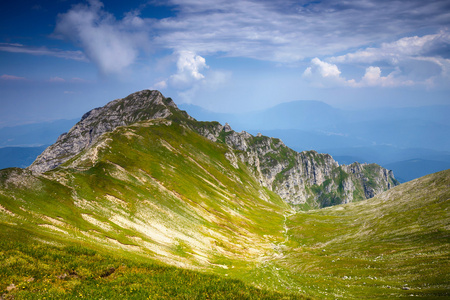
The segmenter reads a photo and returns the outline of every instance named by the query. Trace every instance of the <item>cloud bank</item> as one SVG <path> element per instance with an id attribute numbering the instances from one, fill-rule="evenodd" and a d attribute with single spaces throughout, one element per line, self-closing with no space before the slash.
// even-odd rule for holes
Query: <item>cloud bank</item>
<path id="1" fill-rule="evenodd" d="M 244 57 L 281 62 L 292 62 L 311 57 L 329 56 L 348 49 L 357 48 L 370 44 L 383 42 L 392 37 L 404 35 L 419 28 L 435 30 L 450 25 L 447 1 L 424 1 L 420 0 L 400 1 L 359 0 L 341 1 L 296 1 L 206 0 L 202 1 L 192 0 L 170 0 L 158 2 L 176 7 L 177 16 L 164 19 L 154 24 L 160 33 L 155 40 L 158 45 L 178 50 L 185 49 L 202 54 L 222 52 L 229 56 Z"/>

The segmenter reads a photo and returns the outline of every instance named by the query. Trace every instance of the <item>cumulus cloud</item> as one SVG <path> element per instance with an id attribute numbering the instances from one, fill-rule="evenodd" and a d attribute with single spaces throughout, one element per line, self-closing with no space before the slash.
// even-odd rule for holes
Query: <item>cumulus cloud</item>
<path id="1" fill-rule="evenodd" d="M 371 66 L 366 69 L 365 74 L 359 82 L 352 80 L 347 81 L 347 85 L 354 87 L 373 87 L 377 86 L 386 87 L 392 87 L 413 85 L 417 84 L 411 80 L 405 80 L 401 78 L 397 78 L 396 75 L 399 75 L 400 71 L 398 69 L 392 72 L 386 76 L 381 75 L 382 72 L 380 68 L 381 67 Z"/>
<path id="2" fill-rule="evenodd" d="M 177 69 L 177 73 L 173 75 L 169 78 L 169 84 L 178 89 L 184 89 L 192 86 L 196 82 L 203 80 L 206 77 L 200 72 L 204 69 L 208 68 L 205 58 L 194 53 L 190 51 L 178 51 Z"/>
<path id="3" fill-rule="evenodd" d="M 401 72 L 398 68 L 386 76 L 382 76 L 382 71 L 380 67 L 376 66 L 370 66 L 366 68 L 364 76 L 358 81 L 354 79 L 347 79 L 340 74 L 342 73 L 339 69 L 337 65 L 323 61 L 318 58 L 311 59 L 311 66 L 306 69 L 303 74 L 303 78 L 307 79 L 314 85 L 320 87 L 349 86 L 347 87 L 373 87 L 377 86 L 382 87 L 391 87 L 411 85 L 417 84 L 414 81 L 405 79 L 401 77 Z"/>
<path id="4" fill-rule="evenodd" d="M 129 66 L 135 61 L 139 53 L 139 49 L 143 49 L 149 47 L 149 40 L 147 32 L 143 25 L 145 22 L 135 13 L 128 13 L 122 20 L 118 20 L 111 14 L 103 10 L 103 4 L 97 0 L 90 0 L 88 5 L 80 4 L 73 7 L 66 13 L 59 15 L 54 33 L 54 36 L 74 42 L 83 49 L 89 59 L 96 64 L 103 73 L 117 73 Z"/>
<path id="5" fill-rule="evenodd" d="M 342 64 L 357 64 L 362 65 L 367 64 L 371 65 L 375 63 L 384 65 L 395 70 L 386 77 L 378 76 L 380 68 L 372 66 L 366 69 L 366 73 L 361 82 L 373 86 L 376 81 L 377 85 L 386 86 L 411 85 L 424 84 L 431 87 L 439 82 L 450 80 L 450 62 L 448 48 L 450 48 L 450 32 L 442 29 L 439 33 L 435 34 L 421 36 L 405 37 L 393 42 L 387 43 L 383 43 L 378 47 L 371 47 L 343 55 L 330 58 L 330 62 Z M 398 77 L 400 74 L 403 78 Z"/>
<path id="6" fill-rule="evenodd" d="M 346 85 L 346 80 L 340 76 L 341 72 L 337 65 L 325 62 L 316 57 L 311 60 L 311 64 L 303 73 L 303 77 L 313 83 L 314 85 L 322 87 L 327 87 L 339 85 Z"/>
<path id="7" fill-rule="evenodd" d="M 341 72 L 336 65 L 325 62 L 317 58 L 313 58 L 311 62 L 312 66 L 307 68 L 304 74 L 309 76 L 313 73 L 317 72 L 323 77 L 337 78 L 340 76 Z M 313 70 L 314 67 L 314 72 Z"/>
<path id="8" fill-rule="evenodd" d="M 216 90 L 224 87 L 231 77 L 231 72 L 222 70 L 211 70 L 207 64 L 205 58 L 189 50 L 176 51 L 172 57 L 176 57 L 176 72 L 167 78 L 156 83 L 151 87 L 155 89 L 164 89 L 169 88 L 177 92 L 178 95 L 181 100 L 186 103 L 190 103 L 195 97 L 199 93 L 206 91 Z"/>

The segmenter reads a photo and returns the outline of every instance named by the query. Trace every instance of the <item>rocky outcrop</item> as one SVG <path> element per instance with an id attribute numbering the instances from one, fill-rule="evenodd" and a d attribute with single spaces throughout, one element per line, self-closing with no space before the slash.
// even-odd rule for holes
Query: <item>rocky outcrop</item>
<path id="1" fill-rule="evenodd" d="M 106 132 L 112 132 L 116 127 L 132 124 L 138 121 L 161 118 L 166 118 L 172 115 L 174 110 L 179 111 L 176 105 L 170 98 L 166 98 L 158 91 L 143 90 L 130 95 L 125 98 L 115 100 L 100 108 L 96 108 L 86 113 L 76 125 L 67 133 L 62 134 L 54 144 L 50 146 L 40 155 L 37 158 L 28 169 L 36 173 L 42 173 L 55 168 L 61 164 L 67 161 L 95 142 L 99 136 Z"/>
<path id="2" fill-rule="evenodd" d="M 202 127 L 198 132 L 211 140 L 225 142 L 231 150 L 225 157 L 236 167 L 236 157 L 242 162 L 248 164 L 262 185 L 275 192 L 282 197 L 285 201 L 294 205 L 307 204 L 311 207 L 322 207 L 366 199 L 370 198 L 398 184 L 392 172 L 374 164 L 361 164 L 357 163 L 340 166 L 329 154 L 320 154 L 314 151 L 306 151 L 299 153 L 287 147 L 281 140 L 260 135 L 254 136 L 244 131 L 239 133 L 232 130 L 228 124 L 223 126 L 217 123 L 215 127 L 211 128 Z"/>

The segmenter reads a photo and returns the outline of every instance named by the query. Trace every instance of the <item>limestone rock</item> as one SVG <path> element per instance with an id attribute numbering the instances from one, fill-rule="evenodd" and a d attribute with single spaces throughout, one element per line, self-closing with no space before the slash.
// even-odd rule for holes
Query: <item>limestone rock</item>
<path id="1" fill-rule="evenodd" d="M 254 170 L 254 174 L 262 185 L 275 192 L 287 202 L 296 205 L 306 203 L 313 207 L 322 207 L 361 200 L 370 198 L 398 184 L 392 172 L 374 164 L 361 164 L 357 163 L 340 166 L 329 154 L 320 154 L 315 151 L 306 151 L 299 153 L 289 148 L 279 139 L 266 137 L 259 133 L 256 137 L 244 131 L 239 133 L 232 130 L 228 123 L 224 126 L 217 123 L 214 127 L 202 128 L 197 131 L 211 140 L 216 141 L 221 139 L 232 149 L 236 150 L 236 155 L 242 162 L 247 164 Z M 230 153 L 226 153 L 226 157 L 234 166 L 237 165 Z"/>
<path id="2" fill-rule="evenodd" d="M 115 100 L 100 108 L 96 108 L 84 114 L 80 121 L 66 133 L 62 134 L 54 144 L 50 146 L 40 155 L 37 158 L 28 169 L 36 173 L 42 173 L 55 168 L 61 164 L 67 161 L 95 142 L 103 133 L 112 131 L 118 127 L 132 124 L 139 121 L 161 118 L 166 118 L 173 114 L 173 109 L 178 110 L 177 106 L 170 98 L 166 98 L 158 91 L 143 90 L 132 94 L 122 99 Z"/>

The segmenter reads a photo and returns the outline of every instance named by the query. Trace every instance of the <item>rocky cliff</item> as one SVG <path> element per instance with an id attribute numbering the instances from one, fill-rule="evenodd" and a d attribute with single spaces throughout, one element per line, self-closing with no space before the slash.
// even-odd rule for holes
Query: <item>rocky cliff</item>
<path id="1" fill-rule="evenodd" d="M 214 127 L 207 127 L 203 126 L 197 131 L 212 141 L 221 141 L 227 144 L 230 148 L 227 158 L 237 167 L 237 159 L 253 167 L 254 174 L 262 185 L 275 192 L 287 202 L 294 205 L 305 204 L 309 207 L 323 207 L 367 199 L 376 195 L 399 184 L 395 178 L 393 172 L 374 164 L 361 164 L 357 162 L 350 165 L 340 165 L 328 154 L 320 154 L 315 151 L 296 152 L 285 145 L 280 139 L 267 137 L 260 134 L 254 136 L 244 131 L 239 133 L 232 130 L 228 123 L 224 126 L 217 123 Z"/>
<path id="2" fill-rule="evenodd" d="M 84 114 L 80 121 L 67 133 L 62 134 L 55 143 L 47 148 L 32 164 L 29 169 L 36 173 L 42 173 L 55 168 L 91 145 L 104 133 L 113 131 L 115 128 L 132 124 L 138 121 L 162 118 L 166 118 L 172 114 L 173 109 L 178 110 L 176 105 L 170 98 L 166 98 L 158 91 L 143 90 L 132 94 L 125 98 L 112 101 L 103 107 L 94 109 Z"/>
<path id="3" fill-rule="evenodd" d="M 179 110 L 174 102 L 157 91 L 144 90 L 130 95 L 126 98 L 115 100 L 100 108 L 95 109 L 85 114 L 80 121 L 67 133 L 60 136 L 55 144 L 46 149 L 29 168 L 32 172 L 41 173 L 53 169 L 70 159 L 91 145 L 104 133 L 113 131 L 116 127 L 129 125 L 139 121 L 162 118 L 177 122 L 195 131 L 212 141 L 226 144 L 229 150 L 225 155 L 235 168 L 239 168 L 239 161 L 248 164 L 261 185 L 277 193 L 287 202 L 294 205 L 304 204 L 308 207 L 322 207 L 355 201 L 369 198 L 398 184 L 394 177 L 392 172 L 374 164 L 361 164 L 357 163 L 340 166 L 329 154 L 320 154 L 314 151 L 307 151 L 299 153 L 289 148 L 279 139 L 260 135 L 254 136 L 244 131 L 239 133 L 234 131 L 228 124 L 222 125 L 217 122 L 198 122 L 184 112 Z"/>

